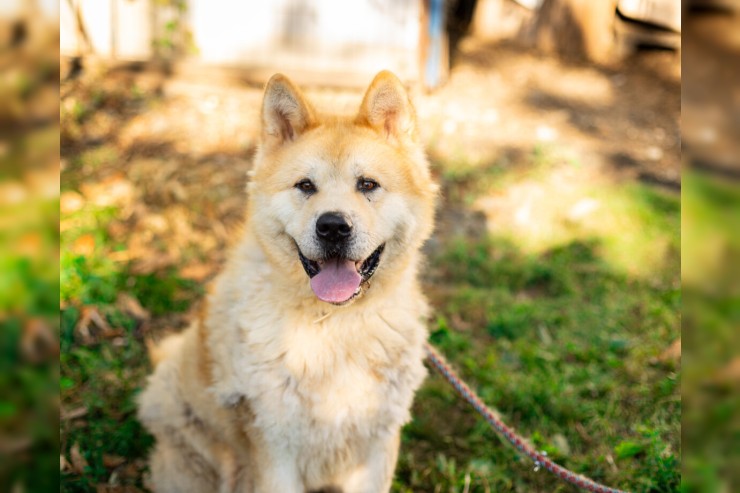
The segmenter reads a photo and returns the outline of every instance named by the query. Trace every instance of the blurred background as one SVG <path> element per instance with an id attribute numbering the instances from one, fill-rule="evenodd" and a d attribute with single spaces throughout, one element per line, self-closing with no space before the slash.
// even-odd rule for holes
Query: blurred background
<path id="1" fill-rule="evenodd" d="M 687 351 L 683 354 L 683 406 L 684 482 L 690 491 L 736 491 L 740 486 L 740 322 L 740 128 L 740 3 L 735 1 L 698 2 L 685 18 L 682 54 L 684 62 L 682 93 L 683 175 L 682 202 L 682 269 L 684 302 L 683 339 Z"/>
<path id="2" fill-rule="evenodd" d="M 20 0 L 3 2 L 0 35 L 4 68 L 0 86 L 1 229 L 3 244 L 0 428 L 0 490 L 48 491 L 59 477 L 62 491 L 146 491 L 146 456 L 152 442 L 135 419 L 135 398 L 149 370 L 145 342 L 185 327 L 217 272 L 244 216 L 246 176 L 257 141 L 262 84 L 277 70 L 296 80 L 320 109 L 349 113 L 357 110 L 365 87 L 378 69 L 393 69 L 409 87 L 419 115 L 422 138 L 443 191 L 423 281 L 434 308 L 430 338 L 505 420 L 563 465 L 610 485 L 637 492 L 734 491 L 738 483 L 738 256 L 738 125 L 740 121 L 738 5 L 734 1 L 588 0 L 402 0 L 231 2 L 224 0 Z M 433 374 L 416 397 L 412 421 L 405 429 L 394 491 L 573 492 L 506 446 Z M 682 306 L 686 350 L 681 352 Z"/>
<path id="3" fill-rule="evenodd" d="M 57 301 L 59 292 L 59 140 L 58 107 L 59 81 L 59 48 L 58 6 L 54 1 L 26 2 L 2 1 L 0 8 L 0 491 L 51 491 L 58 483 L 57 453 L 61 444 L 58 432 L 59 400 L 59 322 Z"/>

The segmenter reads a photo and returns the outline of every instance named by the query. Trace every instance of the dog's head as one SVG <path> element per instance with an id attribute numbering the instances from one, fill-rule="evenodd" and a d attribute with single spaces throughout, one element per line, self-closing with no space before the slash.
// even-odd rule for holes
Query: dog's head
<path id="1" fill-rule="evenodd" d="M 416 264 L 419 249 L 432 230 L 436 191 L 423 150 L 417 138 L 415 112 L 400 81 L 391 72 L 381 72 L 372 80 L 355 118 L 322 117 L 318 114 L 293 84 L 283 75 L 273 75 L 266 87 L 262 109 L 262 140 L 249 190 L 250 198 L 249 222 L 270 262 L 289 275 L 308 279 L 316 298 L 334 304 L 348 303 L 367 291 L 372 278 L 374 284 L 401 278 L 410 266 Z"/>

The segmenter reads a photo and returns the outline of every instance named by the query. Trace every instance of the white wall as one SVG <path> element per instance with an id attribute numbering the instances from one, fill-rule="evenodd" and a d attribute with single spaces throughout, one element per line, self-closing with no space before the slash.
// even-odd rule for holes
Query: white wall
<path id="1" fill-rule="evenodd" d="M 91 43 L 94 54 L 104 57 L 113 57 L 124 60 L 145 60 L 153 56 L 151 14 L 152 0 L 72 0 L 79 3 L 84 25 Z M 77 32 L 75 25 L 75 17 L 66 0 L 60 0 L 60 52 L 64 55 L 71 56 L 83 54 L 84 45 Z M 112 22 L 114 11 L 117 23 Z"/>
<path id="2" fill-rule="evenodd" d="M 197 53 L 194 57 L 205 63 L 264 68 L 276 66 L 300 70 L 371 73 L 386 67 L 414 78 L 418 70 L 419 21 L 421 16 L 421 0 L 189 0 L 185 22 L 192 34 Z M 96 54 L 106 57 L 146 60 L 153 55 L 152 42 L 158 36 L 152 34 L 153 13 L 152 0 L 73 0 L 80 2 L 84 20 Z M 61 0 L 61 52 L 66 55 L 78 54 L 81 47 L 74 26 L 74 18 L 65 0 Z M 113 8 L 118 9 L 114 53 L 111 18 Z"/>

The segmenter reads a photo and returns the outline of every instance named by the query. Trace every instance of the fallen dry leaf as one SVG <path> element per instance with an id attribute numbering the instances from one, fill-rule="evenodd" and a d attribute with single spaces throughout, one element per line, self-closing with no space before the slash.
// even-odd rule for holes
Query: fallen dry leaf
<path id="1" fill-rule="evenodd" d="M 147 257 L 141 257 L 132 264 L 130 269 L 131 273 L 144 275 L 154 273 L 162 270 L 176 263 L 174 258 L 167 253 L 151 252 Z"/>
<path id="2" fill-rule="evenodd" d="M 121 174 L 117 174 L 106 178 L 102 181 L 98 183 L 87 183 L 81 186 L 81 190 L 87 200 L 98 206 L 123 206 L 129 204 L 133 199 L 134 186 Z"/>
<path id="3" fill-rule="evenodd" d="M 172 181 L 167 184 L 166 190 L 171 196 L 174 201 L 179 202 L 185 202 L 188 198 L 188 194 L 182 184 L 178 181 Z"/>
<path id="4" fill-rule="evenodd" d="M 203 281 L 209 277 L 213 272 L 213 268 L 211 265 L 203 263 L 197 263 L 188 265 L 180 269 L 179 273 L 182 278 L 192 280 L 199 282 Z"/>
<path id="5" fill-rule="evenodd" d="M 150 314 L 140 303 L 134 296 L 123 292 L 118 294 L 116 302 L 116 306 L 122 311 L 139 321 L 145 321 L 150 319 Z"/>
<path id="6" fill-rule="evenodd" d="M 81 310 L 80 318 L 75 328 L 75 332 L 79 334 L 82 339 L 83 344 L 90 344 L 95 341 L 96 336 L 100 336 L 108 338 L 120 335 L 120 331 L 113 330 L 108 323 L 95 306 L 84 306 Z"/>
<path id="7" fill-rule="evenodd" d="M 73 243 L 71 250 L 78 255 L 89 256 L 93 254 L 95 250 L 96 242 L 94 236 L 91 234 L 84 234 L 77 238 Z"/>
<path id="8" fill-rule="evenodd" d="M 667 349 L 662 352 L 658 359 L 662 362 L 678 362 L 681 358 L 681 339 L 679 338 L 672 343 Z"/>
<path id="9" fill-rule="evenodd" d="M 126 459 L 120 456 L 108 454 L 103 454 L 103 464 L 106 468 L 110 469 L 115 468 L 125 463 Z"/>
<path id="10" fill-rule="evenodd" d="M 85 469 L 89 467 L 88 463 L 81 453 L 80 448 L 78 443 L 74 443 L 70 450 L 70 459 L 73 471 L 78 474 L 84 474 Z"/>
<path id="11" fill-rule="evenodd" d="M 21 349 L 25 357 L 32 362 L 39 362 L 51 357 L 59 354 L 59 344 L 57 338 L 50 325 L 44 320 L 40 318 L 32 318 L 25 322 L 23 329 L 23 334 L 21 340 Z"/>
<path id="12" fill-rule="evenodd" d="M 87 407 L 79 407 L 74 409 L 68 410 L 62 410 L 60 416 L 60 420 L 63 421 L 78 419 L 87 415 L 88 411 Z"/>
<path id="13" fill-rule="evenodd" d="M 453 313 L 450 318 L 450 322 L 452 326 L 458 330 L 463 332 L 468 331 L 472 328 L 471 324 L 463 319 L 459 313 Z"/>
<path id="14" fill-rule="evenodd" d="M 0 456 L 16 454 L 21 453 L 29 449 L 33 444 L 31 437 L 16 437 L 0 436 Z"/>
<path id="15" fill-rule="evenodd" d="M 107 227 L 107 231 L 111 238 L 117 240 L 124 241 L 131 233 L 131 226 L 126 221 L 122 220 L 124 218 L 120 217 L 117 219 L 115 219 L 110 222 Z"/>

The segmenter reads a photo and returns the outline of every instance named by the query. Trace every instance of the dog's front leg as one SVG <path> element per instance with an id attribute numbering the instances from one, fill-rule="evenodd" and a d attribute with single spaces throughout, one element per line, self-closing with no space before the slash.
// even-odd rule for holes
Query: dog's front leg
<path id="1" fill-rule="evenodd" d="M 371 444 L 367 460 L 348 474 L 341 487 L 343 493 L 386 493 L 390 490 L 400 445 L 400 429 L 393 436 L 385 440 L 379 440 Z"/>

